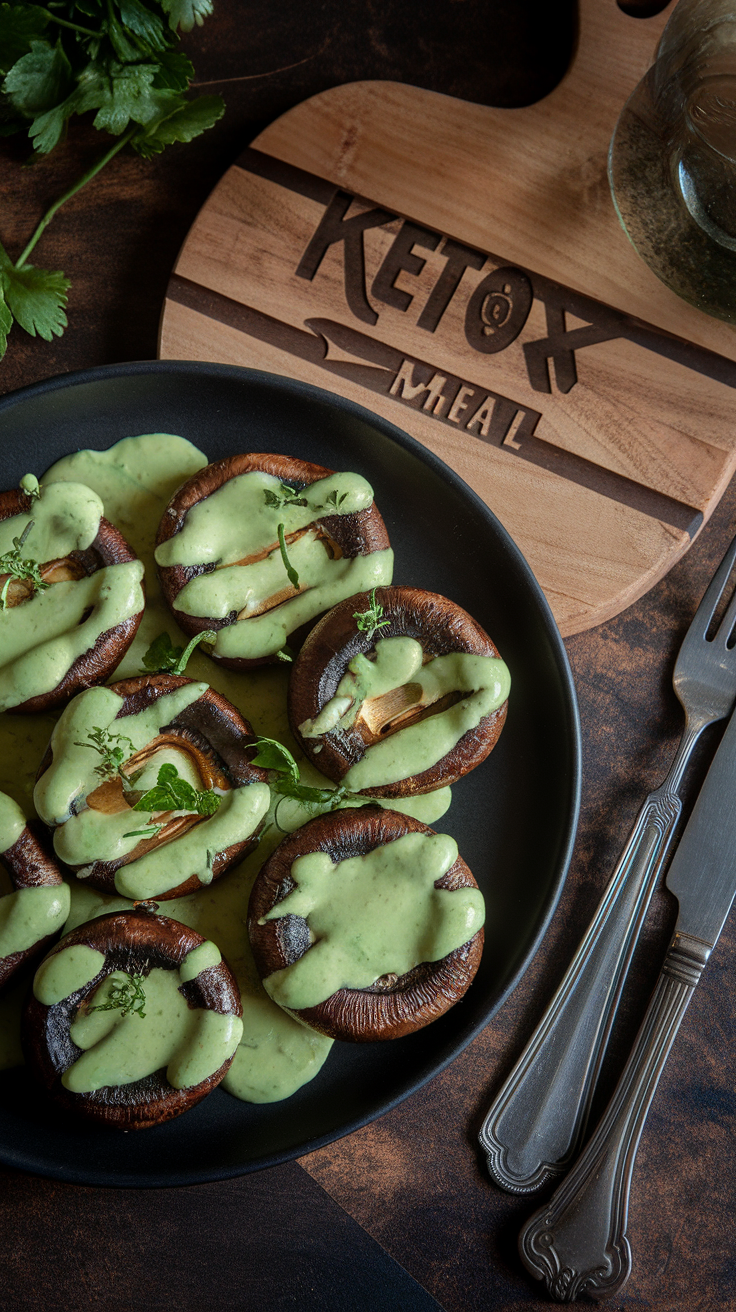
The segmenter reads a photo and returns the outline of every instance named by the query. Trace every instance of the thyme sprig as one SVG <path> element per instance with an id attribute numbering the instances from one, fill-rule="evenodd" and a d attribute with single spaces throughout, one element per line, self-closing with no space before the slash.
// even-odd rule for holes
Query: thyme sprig
<path id="1" fill-rule="evenodd" d="M 23 547 L 34 525 L 35 520 L 30 520 L 27 524 L 20 537 L 13 538 L 13 548 L 9 551 L 0 556 L 0 574 L 8 574 L 0 596 L 0 606 L 4 611 L 7 607 L 7 597 L 10 584 L 13 579 L 26 580 L 32 582 L 36 591 L 41 591 L 46 589 L 51 585 L 43 580 L 38 562 L 30 558 L 23 557 Z"/>
<path id="2" fill-rule="evenodd" d="M 95 726 L 87 735 L 88 741 L 76 741 L 74 745 L 91 749 L 97 751 L 102 758 L 101 763 L 95 767 L 95 772 L 105 780 L 113 778 L 120 773 L 122 765 L 136 750 L 134 744 L 127 736 L 114 732 L 107 728 L 102 728 Z M 124 749 L 123 744 L 127 744 L 128 752 Z"/>
<path id="3" fill-rule="evenodd" d="M 125 977 L 125 981 L 120 984 L 111 984 L 107 1002 L 89 1008 L 90 1012 L 120 1009 L 123 1017 L 132 1014 L 138 1015 L 141 1019 L 145 1018 L 145 1011 L 146 997 L 143 987 L 144 975 L 121 972 Z"/>
<path id="4" fill-rule="evenodd" d="M 365 611 L 352 613 L 359 631 L 366 633 L 370 641 L 379 630 L 390 625 L 390 620 L 385 618 L 383 605 L 376 601 L 376 590 L 375 586 L 371 593 L 369 606 Z"/>
<path id="5" fill-rule="evenodd" d="M 307 506 L 307 499 L 296 489 L 281 481 L 278 491 L 272 488 L 264 489 L 264 496 L 267 505 L 273 508 L 280 509 L 285 506 Z"/>

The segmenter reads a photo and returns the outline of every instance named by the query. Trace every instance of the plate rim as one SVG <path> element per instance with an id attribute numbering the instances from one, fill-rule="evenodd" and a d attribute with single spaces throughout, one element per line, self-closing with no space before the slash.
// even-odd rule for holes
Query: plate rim
<path id="1" fill-rule="evenodd" d="M 514 560 L 536 602 L 550 646 L 560 684 L 562 710 L 569 729 L 570 770 L 568 806 L 556 869 L 536 933 L 528 944 L 517 967 L 491 1009 L 466 1032 L 453 1049 L 403 1091 L 366 1114 L 299 1145 L 237 1164 L 192 1171 L 171 1171 L 143 1178 L 122 1175 L 111 1180 L 108 1172 L 53 1164 L 42 1165 L 27 1152 L 10 1151 L 0 1143 L 0 1162 L 10 1167 L 68 1183 L 111 1188 L 148 1188 L 179 1187 L 234 1178 L 303 1157 L 364 1127 L 391 1111 L 443 1072 L 478 1036 L 514 992 L 537 953 L 557 907 L 568 874 L 579 821 L 582 779 L 582 739 L 579 709 L 573 676 L 564 643 L 548 602 L 523 553 L 498 518 L 476 492 L 449 465 L 405 431 L 364 406 L 338 394 L 291 377 L 237 365 L 191 360 L 142 360 L 95 366 L 52 376 L 11 391 L 0 398 L 0 418 L 20 404 L 46 394 L 117 378 L 172 374 L 203 375 L 272 386 L 298 397 L 326 404 L 379 428 L 392 440 L 454 487 L 473 506 L 476 513 L 489 522 L 500 544 Z"/>

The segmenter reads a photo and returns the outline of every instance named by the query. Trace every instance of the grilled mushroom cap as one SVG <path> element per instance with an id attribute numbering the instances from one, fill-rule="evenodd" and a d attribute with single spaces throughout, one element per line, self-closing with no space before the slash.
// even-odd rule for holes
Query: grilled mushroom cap
<path id="1" fill-rule="evenodd" d="M 60 1105 L 104 1124 L 125 1130 L 147 1128 L 174 1118 L 195 1105 L 218 1085 L 231 1065 L 232 1056 L 211 1076 L 193 1087 L 174 1089 L 169 1083 L 163 1069 L 135 1082 L 102 1088 L 90 1093 L 72 1093 L 61 1084 L 61 1077 L 82 1053 L 70 1038 L 70 1028 L 80 1005 L 114 971 L 147 976 L 152 968 L 178 969 L 187 954 L 206 941 L 195 931 L 142 905 L 133 910 L 104 915 L 72 931 L 56 947 L 51 955 L 81 944 L 102 953 L 105 959 L 101 970 L 91 981 L 60 1002 L 47 1007 L 31 994 L 24 1010 L 22 1032 L 24 1056 L 32 1073 Z M 191 1007 L 207 1009 L 224 1015 L 243 1016 L 240 990 L 225 960 L 208 968 L 178 989 Z"/>
<path id="2" fill-rule="evenodd" d="M 350 662 L 358 653 L 370 654 L 377 640 L 390 637 L 410 637 L 420 642 L 426 659 L 458 652 L 498 658 L 500 653 L 484 630 L 467 612 L 444 596 L 409 587 L 392 586 L 375 589 L 375 602 L 383 608 L 382 619 L 389 622 L 374 633 L 359 630 L 355 616 L 371 607 L 371 594 L 361 593 L 344 601 L 327 613 L 308 636 L 291 671 L 287 709 L 292 732 L 307 756 L 324 775 L 338 783 L 363 756 L 367 747 L 410 725 L 440 711 L 461 698 L 460 691 L 428 706 L 402 697 L 400 689 L 365 704 L 354 726 L 346 731 L 325 733 L 317 739 L 303 737 L 298 726 L 315 717 L 335 695 Z M 368 796 L 394 798 L 425 793 L 453 783 L 480 764 L 494 748 L 506 718 L 506 702 L 461 737 L 453 749 L 431 768 L 406 779 L 361 790 Z"/>
<path id="3" fill-rule="evenodd" d="M 45 847 L 42 836 L 42 828 L 36 821 L 30 821 L 14 844 L 0 855 L 0 862 L 7 868 L 14 890 L 47 886 L 59 886 L 63 883 L 62 874 L 55 860 Z M 44 937 L 25 950 L 0 958 L 0 987 L 4 986 L 19 971 L 28 963 L 45 953 L 56 935 L 52 934 Z"/>
<path id="4" fill-rule="evenodd" d="M 38 712 L 62 705 L 83 689 L 103 683 L 120 662 L 134 638 L 143 614 L 142 610 L 99 636 L 94 646 L 75 660 L 57 686 L 49 692 L 29 699 L 13 708 L 13 712 Z M 137 557 L 119 531 L 102 516 L 96 538 L 85 551 L 71 551 L 68 557 L 41 563 L 40 572 L 45 581 L 52 583 L 90 576 L 106 566 L 135 561 Z M 19 488 L 0 493 L 0 521 L 24 513 L 32 513 L 33 499 Z M 22 580 L 11 581 L 7 603 L 10 607 L 21 603 L 32 594 L 33 589 Z M 8 576 L 0 575 L 0 589 Z M 145 584 L 141 580 L 141 587 L 145 592 Z"/>
<path id="5" fill-rule="evenodd" d="M 331 475 L 333 470 L 283 455 L 253 453 L 229 457 L 209 465 L 197 473 L 180 488 L 165 511 L 159 526 L 156 541 L 157 547 L 181 530 L 188 511 L 234 477 L 253 472 L 264 472 L 295 488 L 299 489 Z M 336 552 L 350 558 L 388 549 L 390 544 L 383 519 L 373 503 L 368 509 L 346 515 L 327 515 L 318 520 L 324 536 Z M 163 594 L 180 628 L 191 638 L 204 630 L 218 630 L 236 621 L 235 611 L 225 619 L 191 616 L 177 609 L 176 598 L 185 585 L 194 577 L 215 570 L 212 564 L 190 566 L 177 565 L 157 568 Z M 254 659 L 222 657 L 212 654 L 226 668 L 237 670 L 278 661 L 276 655 Z M 311 627 L 312 621 L 289 635 L 289 642 L 297 647 Z M 297 594 L 290 584 L 274 603 L 278 604 Z M 277 544 L 268 544 L 269 552 Z"/>
<path id="6" fill-rule="evenodd" d="M 141 768 L 149 757 L 162 747 L 174 747 L 192 758 L 205 788 L 231 789 L 255 782 L 268 782 L 267 772 L 250 764 L 249 757 L 256 754 L 256 736 L 251 726 L 230 702 L 211 687 L 178 714 L 154 740 L 124 763 L 123 770 L 129 775 Z M 192 815 L 174 818 L 153 839 L 141 839 L 126 857 L 115 861 L 97 861 L 85 870 L 85 881 L 107 893 L 116 893 L 115 874 L 121 867 L 178 838 L 204 817 Z M 124 700 L 118 717 L 140 713 L 162 696 L 193 681 L 183 676 L 160 674 L 122 680 L 109 686 Z M 110 813 L 125 809 L 128 804 L 124 798 L 122 781 L 119 777 L 101 785 L 88 795 L 87 803 L 93 809 Z M 254 833 L 215 855 L 212 867 L 213 881 L 243 857 L 256 845 L 262 822 Z M 157 895 L 158 902 L 189 894 L 202 886 L 196 874 L 191 874 L 171 889 Z M 52 762 L 50 747 L 40 764 L 39 779 Z"/>
<path id="7" fill-rule="evenodd" d="M 410 832 L 432 833 L 436 832 L 413 818 L 371 805 L 357 810 L 336 811 L 316 818 L 284 839 L 261 869 L 253 885 L 248 910 L 248 930 L 255 963 L 262 979 L 300 959 L 311 946 L 307 921 L 296 914 L 260 923 L 261 919 L 296 886 L 290 871 L 295 859 L 309 852 L 326 852 L 334 863 L 367 853 Z M 404 1037 L 441 1016 L 465 994 L 480 964 L 484 938 L 482 928 L 466 943 L 438 962 L 422 963 L 403 976 L 383 976 L 367 989 L 341 989 L 320 1005 L 292 1012 L 297 1018 L 330 1037 L 343 1040 L 364 1041 Z M 460 857 L 435 886 L 443 888 L 477 887 L 474 876 Z"/>

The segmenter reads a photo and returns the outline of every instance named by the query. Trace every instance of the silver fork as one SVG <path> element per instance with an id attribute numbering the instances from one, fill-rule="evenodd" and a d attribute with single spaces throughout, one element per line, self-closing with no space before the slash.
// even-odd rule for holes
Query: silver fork
<path id="1" fill-rule="evenodd" d="M 678 791 L 696 742 L 706 726 L 730 714 L 736 699 L 736 650 L 727 646 L 736 622 L 736 593 L 711 640 L 706 637 L 736 561 L 735 537 L 702 599 L 679 652 L 673 676 L 674 689 L 687 717 L 684 732 L 667 778 L 646 798 L 589 928 L 536 1031 L 494 1101 L 478 1135 L 486 1152 L 489 1172 L 499 1185 L 512 1193 L 531 1193 L 565 1172 L 579 1148 L 620 994 L 654 888 L 670 849 L 683 804 Z"/>

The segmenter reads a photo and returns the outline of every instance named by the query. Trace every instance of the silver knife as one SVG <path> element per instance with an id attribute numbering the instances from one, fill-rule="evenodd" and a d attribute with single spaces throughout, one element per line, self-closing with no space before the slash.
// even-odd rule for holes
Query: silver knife
<path id="1" fill-rule="evenodd" d="M 665 883 L 679 901 L 679 917 L 661 972 L 631 1054 L 603 1118 L 579 1160 L 549 1200 L 526 1224 L 519 1238 L 522 1260 L 536 1278 L 544 1280 L 553 1299 L 570 1302 L 584 1292 L 595 1298 L 608 1297 L 620 1289 L 630 1274 L 632 1261 L 627 1229 L 629 1192 L 636 1153 L 645 1119 L 670 1049 L 700 976 L 718 939 L 736 894 L 736 713 L 729 722 L 670 867 Z"/>

